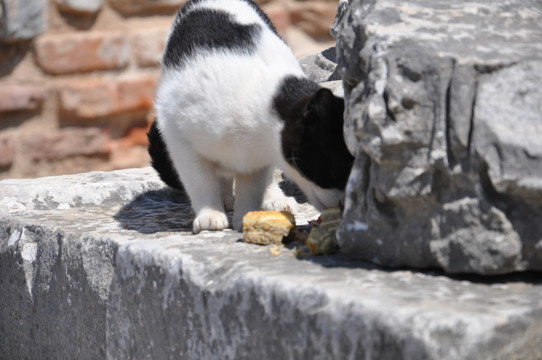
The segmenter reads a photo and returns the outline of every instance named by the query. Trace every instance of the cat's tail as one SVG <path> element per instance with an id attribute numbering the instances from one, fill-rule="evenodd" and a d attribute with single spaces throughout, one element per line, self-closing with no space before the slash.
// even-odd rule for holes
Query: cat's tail
<path id="1" fill-rule="evenodd" d="M 158 173 L 160 178 L 169 186 L 173 188 L 184 192 L 184 188 L 181 182 L 178 174 L 174 167 L 165 142 L 157 126 L 157 122 L 154 121 L 149 130 L 148 134 L 147 134 L 149 142 L 148 151 L 151 158 L 151 164 Z"/>

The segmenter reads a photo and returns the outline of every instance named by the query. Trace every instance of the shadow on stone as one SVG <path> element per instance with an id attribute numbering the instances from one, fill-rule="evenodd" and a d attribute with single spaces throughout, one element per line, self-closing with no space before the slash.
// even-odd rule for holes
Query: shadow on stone
<path id="1" fill-rule="evenodd" d="M 160 232 L 192 232 L 192 223 L 195 215 L 192 209 L 188 195 L 184 193 L 171 188 L 164 188 L 164 189 L 148 191 L 138 196 L 123 207 L 114 217 L 122 229 L 133 230 L 145 234 L 152 234 Z M 291 181 L 285 180 L 280 182 L 280 186 L 286 195 L 294 197 L 298 203 L 305 203 L 306 199 L 301 190 Z M 232 212 L 227 213 L 230 224 L 233 216 Z"/>
<path id="2" fill-rule="evenodd" d="M 159 232 L 191 232 L 193 219 L 194 215 L 191 208 L 189 199 L 187 195 L 169 188 L 149 191 L 138 196 L 133 200 L 122 208 L 113 218 L 119 222 L 119 226 L 124 229 L 136 231 L 145 234 L 151 234 Z"/>
<path id="3" fill-rule="evenodd" d="M 448 274 L 438 269 L 419 270 L 406 267 L 398 268 L 386 268 L 364 261 L 354 260 L 346 255 L 338 253 L 338 254 L 319 256 L 298 256 L 297 259 L 303 261 L 307 261 L 321 266 L 325 268 L 375 270 L 392 274 L 400 274 L 408 271 L 412 276 L 427 277 L 445 277 L 457 281 L 464 281 L 476 284 L 485 285 L 494 285 L 516 283 L 521 283 L 534 285 L 538 284 L 542 284 L 542 279 L 536 271 L 516 272 L 500 275 L 457 274 Z M 285 246 L 291 249 L 296 249 L 301 244 L 294 242 Z"/>

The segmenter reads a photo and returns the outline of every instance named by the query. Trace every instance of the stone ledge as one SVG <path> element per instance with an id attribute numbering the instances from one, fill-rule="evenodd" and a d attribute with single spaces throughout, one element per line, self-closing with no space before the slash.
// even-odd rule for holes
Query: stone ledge
<path id="1" fill-rule="evenodd" d="M 0 182 L 0 298 L 0 358 L 98 358 L 269 359 L 358 359 L 481 359 L 535 359 L 542 351 L 542 282 L 535 275 L 527 273 L 496 277 L 449 277 L 435 272 L 388 271 L 362 263 L 349 261 L 340 256 L 296 258 L 292 249 L 282 248 L 277 256 L 270 249 L 240 242 L 241 234 L 231 231 L 193 235 L 189 233 L 191 211 L 185 197 L 164 188 L 152 170 L 148 168 L 102 173 L 93 173 L 28 180 L 8 180 Z M 304 221 L 315 214 L 309 205 L 303 205 L 297 219 Z"/>

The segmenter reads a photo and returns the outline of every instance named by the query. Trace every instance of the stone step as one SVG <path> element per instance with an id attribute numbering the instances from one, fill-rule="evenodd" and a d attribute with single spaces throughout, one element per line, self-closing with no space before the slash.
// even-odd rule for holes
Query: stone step
<path id="1" fill-rule="evenodd" d="M 504 276 L 447 276 L 439 272 L 383 269 L 361 262 L 354 262 L 341 255 L 297 258 L 293 248 L 250 245 L 241 242 L 242 234 L 232 230 L 190 234 L 192 212 L 186 197 L 163 187 L 151 168 L 106 172 L 100 172 L 27 180 L 5 180 L 0 183 L 0 359 L 443 359 L 537 359 L 542 353 L 542 282 L 535 273 L 516 273 Z M 315 216 L 314 209 L 304 203 L 296 216 L 301 223 Z"/>

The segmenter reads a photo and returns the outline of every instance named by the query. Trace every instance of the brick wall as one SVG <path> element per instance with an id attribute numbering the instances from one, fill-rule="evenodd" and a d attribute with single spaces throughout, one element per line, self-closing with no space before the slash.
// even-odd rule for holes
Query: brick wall
<path id="1" fill-rule="evenodd" d="M 146 151 L 146 129 L 153 116 L 152 109 L 155 88 L 160 74 L 159 64 L 163 49 L 163 43 L 175 13 L 186 0 L 0 0 L 0 122 L 0 178 L 33 177 L 96 170 L 108 170 L 149 165 L 149 160 Z M 292 47 L 298 57 L 327 48 L 335 43 L 329 34 L 329 26 L 333 21 L 337 5 L 337 0 L 274 0 L 258 1 L 271 18 L 281 35 Z"/>

